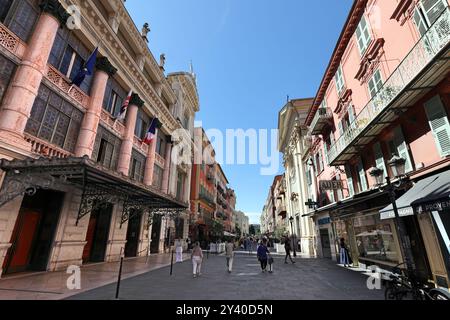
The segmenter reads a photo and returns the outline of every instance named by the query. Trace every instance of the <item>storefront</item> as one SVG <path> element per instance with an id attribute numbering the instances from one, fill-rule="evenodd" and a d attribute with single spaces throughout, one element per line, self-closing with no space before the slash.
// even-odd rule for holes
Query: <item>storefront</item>
<path id="1" fill-rule="evenodd" d="M 401 197 L 396 202 L 398 209 L 398 213 L 405 225 L 407 233 L 407 240 L 410 245 L 414 266 L 417 274 L 426 280 L 431 279 L 439 286 L 448 288 L 449 284 L 450 264 L 449 216 L 450 203 L 449 199 L 450 191 L 450 171 L 446 171 L 415 181 L 413 187 Z M 392 221 L 395 214 L 391 205 L 380 211 L 380 216 L 383 221 Z"/>
<path id="2" fill-rule="evenodd" d="M 336 260 L 336 256 L 335 247 L 333 244 L 335 242 L 335 238 L 332 227 L 331 219 L 328 212 L 324 213 L 320 213 L 316 214 L 313 218 L 315 223 L 316 245 L 316 250 L 318 257 L 323 258 Z"/>

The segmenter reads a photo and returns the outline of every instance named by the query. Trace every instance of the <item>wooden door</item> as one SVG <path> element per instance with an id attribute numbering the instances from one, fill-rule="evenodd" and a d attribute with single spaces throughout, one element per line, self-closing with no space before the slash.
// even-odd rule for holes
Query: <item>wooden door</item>
<path id="1" fill-rule="evenodd" d="M 32 211 L 24 208 L 19 214 L 13 233 L 11 240 L 12 245 L 8 252 L 4 265 L 5 273 L 13 273 L 26 271 L 29 263 L 38 227 L 42 217 L 42 214 L 36 211 Z"/>
<path id="2" fill-rule="evenodd" d="M 93 213 L 90 218 L 87 232 L 86 237 L 87 244 L 85 246 L 83 252 L 83 263 L 86 263 L 90 261 L 92 247 L 93 245 L 95 231 L 97 222 L 97 218 Z"/>

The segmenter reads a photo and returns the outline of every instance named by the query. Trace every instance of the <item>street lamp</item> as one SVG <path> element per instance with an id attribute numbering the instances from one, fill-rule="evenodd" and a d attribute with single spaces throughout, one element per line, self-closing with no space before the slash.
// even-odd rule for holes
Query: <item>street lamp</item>
<path id="1" fill-rule="evenodd" d="M 411 248 L 409 238 L 408 238 L 404 222 L 401 218 L 399 214 L 396 202 L 396 190 L 402 187 L 402 186 L 409 181 L 405 178 L 406 159 L 396 156 L 394 156 L 388 163 L 394 176 L 399 179 L 397 183 L 392 184 L 389 176 L 386 177 L 387 186 L 382 186 L 384 177 L 384 170 L 375 167 L 370 170 L 369 174 L 376 179 L 377 184 L 379 187 L 380 191 L 385 191 L 389 194 L 390 200 L 392 204 L 395 217 L 394 219 L 396 228 L 398 233 L 403 254 L 407 268 L 408 275 L 411 276 L 414 274 L 414 267 Z"/>
<path id="2" fill-rule="evenodd" d="M 297 256 L 295 247 L 296 247 L 294 235 L 294 231 L 293 224 L 294 219 L 292 215 L 289 219 L 291 226 L 292 238 L 293 250 L 293 254 L 295 258 Z"/>

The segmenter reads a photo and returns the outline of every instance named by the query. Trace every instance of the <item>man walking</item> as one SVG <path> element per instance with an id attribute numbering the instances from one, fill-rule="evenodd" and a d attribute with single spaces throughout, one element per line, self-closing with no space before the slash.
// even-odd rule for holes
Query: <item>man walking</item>
<path id="1" fill-rule="evenodd" d="M 226 244 L 226 249 L 225 247 L 228 272 L 231 273 L 232 271 L 233 262 L 234 258 L 234 251 L 235 247 L 234 246 L 233 241 L 228 240 Z"/>
<path id="2" fill-rule="evenodd" d="M 291 255 L 291 251 L 292 249 L 291 247 L 290 240 L 287 236 L 285 239 L 285 250 L 286 254 L 285 259 L 285 264 L 288 264 L 287 260 L 288 256 L 289 258 L 293 265 L 296 262 L 292 259 Z"/>

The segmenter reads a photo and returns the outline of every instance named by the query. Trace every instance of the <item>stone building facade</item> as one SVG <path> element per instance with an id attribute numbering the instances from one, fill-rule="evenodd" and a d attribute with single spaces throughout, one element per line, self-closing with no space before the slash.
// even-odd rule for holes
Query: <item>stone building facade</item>
<path id="1" fill-rule="evenodd" d="M 133 257 L 159 252 L 171 245 L 174 236 L 186 236 L 184 220 L 178 228 L 171 221 L 188 208 L 190 168 L 184 164 L 172 164 L 171 147 L 179 143 L 171 138 L 184 127 L 190 137 L 193 133 L 193 118 L 199 107 L 194 75 L 185 73 L 164 76 L 164 64 L 157 63 L 148 47 L 147 39 L 139 32 L 121 0 L 71 1 L 44 0 L 13 0 L 0 8 L 0 160 L 2 186 L 0 196 L 0 263 L 4 274 L 26 271 L 49 271 L 63 269 L 70 265 L 117 260 L 123 255 Z M 87 76 L 80 86 L 71 85 L 71 81 L 97 46 L 98 54 L 94 75 Z M 147 146 L 143 141 L 150 124 L 156 119 L 160 122 L 155 139 Z M 76 5 L 81 14 L 80 28 L 72 28 L 68 5 Z M 116 118 L 130 91 L 132 94 L 124 121 Z"/>

